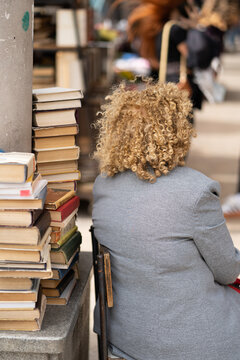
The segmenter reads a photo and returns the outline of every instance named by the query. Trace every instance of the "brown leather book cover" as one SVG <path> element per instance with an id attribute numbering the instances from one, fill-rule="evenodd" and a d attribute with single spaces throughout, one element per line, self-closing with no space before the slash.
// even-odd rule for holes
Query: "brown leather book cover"
<path id="1" fill-rule="evenodd" d="M 68 190 L 56 189 L 48 188 L 47 193 L 47 195 L 45 203 L 45 208 L 49 210 L 57 210 L 60 206 L 64 204 L 69 200 L 75 195 L 75 191 L 73 190 Z"/>

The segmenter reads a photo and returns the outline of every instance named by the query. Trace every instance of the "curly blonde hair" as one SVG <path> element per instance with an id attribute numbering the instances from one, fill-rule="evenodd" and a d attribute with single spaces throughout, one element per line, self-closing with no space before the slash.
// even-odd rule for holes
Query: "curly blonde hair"
<path id="1" fill-rule="evenodd" d="M 192 105 L 188 97 L 187 93 L 178 89 L 177 85 L 170 83 L 166 84 L 152 83 L 149 79 L 145 86 L 142 90 L 129 90 L 124 83 L 120 84 L 110 95 L 106 97 L 107 102 L 101 108 L 100 117 L 96 123 L 96 127 L 100 129 L 97 141 L 96 150 L 93 156 L 99 162 L 100 172 L 108 176 L 113 176 L 119 172 L 123 172 L 129 169 L 135 173 L 141 179 L 155 182 L 156 178 L 166 174 L 177 166 L 183 166 L 185 157 L 190 147 L 191 137 L 194 133 L 193 127 L 189 122 L 189 116 L 191 116 Z"/>

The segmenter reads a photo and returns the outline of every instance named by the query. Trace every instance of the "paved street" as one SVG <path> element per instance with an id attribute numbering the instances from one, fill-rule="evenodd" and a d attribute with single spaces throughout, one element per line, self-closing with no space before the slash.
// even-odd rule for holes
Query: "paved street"
<path id="1" fill-rule="evenodd" d="M 240 54 L 227 54 L 223 56 L 223 69 L 220 78 L 220 82 L 225 85 L 227 90 L 226 101 L 220 104 L 212 104 L 205 103 L 203 110 L 196 112 L 195 121 L 195 126 L 198 134 L 197 138 L 193 139 L 192 147 L 188 158 L 187 165 L 196 169 L 204 173 L 208 176 L 220 182 L 221 186 L 221 201 L 230 194 L 234 193 L 237 189 L 240 158 Z M 91 219 L 89 215 L 81 212 L 78 218 L 78 225 L 83 237 L 83 242 L 82 251 L 91 251 L 91 246 L 89 228 L 91 224 Z M 240 248 L 240 219 L 227 222 L 235 244 Z M 91 316 L 90 333 L 90 355 L 89 360 L 97 360 L 96 343 L 96 338 L 92 331 L 92 318 Z M 91 309 L 93 308 L 94 300 L 94 290 L 92 286 L 91 299 Z"/>

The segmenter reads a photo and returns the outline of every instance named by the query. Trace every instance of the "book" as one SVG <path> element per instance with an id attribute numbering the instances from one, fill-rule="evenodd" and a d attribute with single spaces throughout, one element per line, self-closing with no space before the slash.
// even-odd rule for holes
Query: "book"
<path id="1" fill-rule="evenodd" d="M 57 101 L 43 102 L 39 102 L 33 103 L 33 110 L 36 111 L 41 111 L 58 110 L 69 109 L 80 108 L 81 106 L 81 100 L 79 99 L 75 99 L 77 100 L 69 100 Z"/>
<path id="2" fill-rule="evenodd" d="M 12 302 L 7 301 L 5 302 L 0 302 L 0 311 L 3 310 L 7 310 L 5 309 L 12 310 L 17 310 L 19 311 L 23 309 L 34 309 L 36 305 L 36 302 L 34 301 L 10 301 Z"/>
<path id="3" fill-rule="evenodd" d="M 74 226 L 68 231 L 58 240 L 53 242 L 51 238 L 51 248 L 53 249 L 57 249 L 59 248 L 70 239 L 73 235 L 78 229 L 78 228 L 76 225 Z"/>
<path id="4" fill-rule="evenodd" d="M 36 126 L 41 127 L 52 126 L 63 125 L 72 124 L 76 124 L 76 116 L 75 118 L 76 109 L 69 109 L 67 110 L 46 111 L 42 112 L 34 112 L 33 115 L 33 125 Z"/>
<path id="5" fill-rule="evenodd" d="M 30 153 L 12 152 L 6 153 L 0 153 L 0 182 L 7 183 L 24 183 L 32 175 L 35 170 L 35 161 L 34 154 Z"/>
<path id="6" fill-rule="evenodd" d="M 33 127 L 33 137 L 35 138 L 50 137 L 68 135 L 77 135 L 79 131 L 77 123 L 72 125 L 65 125 L 50 127 L 44 127 L 38 128 L 40 127 Z"/>
<path id="7" fill-rule="evenodd" d="M 78 212 L 78 208 L 77 208 L 71 212 L 69 216 L 66 217 L 63 221 L 59 222 L 60 221 L 55 221 L 51 220 L 50 226 L 51 226 L 53 232 L 58 231 L 62 232 L 61 231 L 68 226 L 68 227 L 67 231 L 74 226 L 76 218 L 77 212 Z M 68 223 L 72 222 L 71 223 L 71 224 Z"/>
<path id="8" fill-rule="evenodd" d="M 50 255 L 51 261 L 52 263 L 57 264 L 67 264 L 72 257 L 74 253 L 78 250 L 82 241 L 82 239 L 81 235 L 79 231 L 76 231 L 68 241 L 63 244 L 60 248 L 56 249 L 51 249 Z"/>
<path id="9" fill-rule="evenodd" d="M 45 209 L 51 210 L 55 210 L 59 208 L 60 206 L 64 204 L 69 200 L 75 196 L 75 191 L 62 190 L 56 189 L 48 189 L 45 203 Z"/>
<path id="10" fill-rule="evenodd" d="M 0 244 L 23 244 L 34 245 L 38 244 L 48 229 L 50 225 L 51 220 L 49 212 L 46 211 L 45 210 L 32 227 L 25 228 L 21 227 L 0 227 Z"/>
<path id="11" fill-rule="evenodd" d="M 71 281 L 60 296 L 61 297 L 47 297 L 47 304 L 52 305 L 66 305 L 68 302 L 75 286 L 77 281 L 74 277 Z"/>
<path id="12" fill-rule="evenodd" d="M 29 290 L 1 290 L 0 293 L 0 308 L 2 302 L 30 302 L 36 302 L 38 297 L 38 293 L 39 289 L 40 281 L 39 279 L 34 279 L 32 288 Z"/>
<path id="13" fill-rule="evenodd" d="M 69 181 L 67 182 L 52 182 L 48 183 L 48 188 L 59 189 L 68 190 L 72 190 L 76 191 L 77 185 L 76 186 L 76 181 Z"/>
<path id="14" fill-rule="evenodd" d="M 42 213 L 44 209 L 39 209 L 37 210 L 25 210 L 27 211 L 22 210 L 18 211 L 12 210 L 0 210 L 0 226 L 21 227 L 28 227 L 32 226 Z"/>
<path id="15" fill-rule="evenodd" d="M 21 184 L 0 183 L 0 195 L 8 195 L 13 196 L 15 195 L 20 197 L 29 196 L 33 195 L 39 182 L 41 179 L 41 175 L 37 173 L 35 173 L 29 177 L 25 183 Z"/>
<path id="16" fill-rule="evenodd" d="M 41 329 L 41 327 L 46 308 L 46 298 L 43 294 L 42 296 L 43 298 L 41 302 L 41 306 L 39 309 L 39 313 L 40 313 L 39 317 L 34 319 L 35 320 L 0 320 L 0 330 L 5 331 L 5 330 L 22 331 L 37 331 Z"/>
<path id="17" fill-rule="evenodd" d="M 76 218 L 75 213 L 76 215 L 76 210 L 61 223 L 59 224 L 64 224 L 62 223 L 66 222 L 64 227 L 53 226 L 51 227 L 52 231 L 51 236 L 51 245 L 54 245 L 52 244 L 57 243 L 57 247 L 58 247 L 60 242 L 64 242 L 64 238 L 68 238 L 69 233 L 76 225 Z"/>
<path id="18" fill-rule="evenodd" d="M 52 279 L 47 279 L 47 283 L 48 283 L 54 280 L 61 280 L 67 273 L 71 268 L 74 268 L 75 272 L 79 273 L 78 272 L 78 268 L 79 252 L 76 252 L 69 264 L 70 265 L 66 268 L 56 268 L 52 269 L 53 275 L 52 274 Z M 44 286 L 46 287 L 45 283 L 44 281 Z M 77 276 L 76 276 L 77 278 L 79 277 Z M 76 269 L 77 267 L 77 271 Z"/>
<path id="19" fill-rule="evenodd" d="M 79 158 L 80 150 L 81 149 L 77 146 L 71 146 L 73 147 L 43 150 L 36 150 L 36 159 L 38 163 L 52 162 L 56 161 L 60 161 L 75 160 Z"/>
<path id="20" fill-rule="evenodd" d="M 77 254 L 79 254 L 80 250 L 80 248 L 78 248 L 72 256 L 68 261 L 68 262 L 64 264 L 58 263 L 53 263 L 53 262 L 51 263 L 52 269 L 68 269 L 70 265 L 72 262 L 72 261 L 76 255 Z"/>
<path id="21" fill-rule="evenodd" d="M 32 199 L 37 199 L 42 190 L 47 187 L 47 180 L 45 179 L 40 179 L 37 183 L 33 192 L 30 193 L 29 190 L 23 191 L 25 190 L 20 191 L 20 194 L 9 194 L 10 190 L 6 189 L 5 188 L 5 192 L 2 194 L 0 194 L 0 200 L 2 199 L 9 200 L 13 200 Z"/>
<path id="22" fill-rule="evenodd" d="M 62 46 L 60 47 L 68 46 L 66 47 L 73 46 L 86 46 L 88 41 L 87 36 L 87 10 L 84 8 L 75 10 L 69 9 L 58 9 L 56 13 L 56 42 L 57 46 Z M 77 25 L 77 33 L 80 35 L 77 38 L 76 31 L 76 27 Z M 76 25 L 74 20 L 74 14 L 76 17 Z"/>
<path id="23" fill-rule="evenodd" d="M 87 85 L 85 79 L 84 67 L 87 63 L 85 59 L 80 59 L 77 52 L 69 51 L 58 51 L 56 54 L 56 82 L 59 86 L 72 87 L 76 87 L 81 88 L 85 93 Z"/>
<path id="24" fill-rule="evenodd" d="M 40 318 L 41 312 L 41 308 L 45 309 L 46 305 L 46 298 L 39 290 L 38 299 L 38 300 L 35 308 L 29 309 L 22 308 L 20 309 L 0 309 L 0 320 L 12 320 L 25 321 L 23 320 L 33 321 Z"/>
<path id="25" fill-rule="evenodd" d="M 47 191 L 47 186 L 45 186 L 40 192 L 38 195 L 38 198 L 34 198 L 26 199 L 28 198 L 20 199 L 0 199 L 0 210 L 12 210 L 10 209 L 17 210 L 26 210 L 43 209 Z"/>
<path id="26" fill-rule="evenodd" d="M 83 94 L 81 90 L 77 89 L 64 88 L 60 87 L 51 87 L 53 88 L 49 88 L 35 89 L 33 91 L 33 101 L 41 102 L 52 101 L 70 100 L 79 99 L 83 98 Z"/>
<path id="27" fill-rule="evenodd" d="M 49 149 L 54 148 L 52 149 L 66 147 L 71 147 L 75 145 L 75 136 L 73 135 L 68 135 L 66 136 L 51 137 L 41 138 L 34 138 L 33 141 L 33 146 L 34 150 L 45 149 Z"/>
<path id="28" fill-rule="evenodd" d="M 28 278 L 17 278 L 19 279 L 13 278 L 0 278 L 0 290 L 29 290 L 32 288 L 33 284 L 33 280 Z"/>
<path id="29" fill-rule="evenodd" d="M 49 210 L 51 221 L 56 221 L 61 222 L 65 219 L 76 209 L 78 209 L 80 201 L 79 197 L 77 196 L 75 196 L 69 200 L 64 204 L 60 206 L 57 210 Z"/>
<path id="30" fill-rule="evenodd" d="M 75 276 L 75 273 L 73 269 L 70 269 L 64 278 L 60 281 L 56 287 L 57 288 L 46 288 L 42 287 L 42 293 L 48 297 L 57 297 L 61 296 L 61 295 L 65 289 Z"/>
<path id="31" fill-rule="evenodd" d="M 10 268 L 12 267 L 5 268 L 0 266 L 0 278 L 4 277 L 23 278 L 34 278 L 45 279 L 52 278 L 52 272 L 51 267 L 50 258 L 49 256 L 45 269 L 36 269 L 22 268 L 24 267 L 18 268 Z"/>
<path id="32" fill-rule="evenodd" d="M 81 176 L 80 171 L 78 170 L 71 172 L 64 172 L 60 174 L 55 174 L 45 175 L 41 176 L 49 183 L 61 181 L 60 182 L 76 181 L 80 180 Z"/>
<path id="33" fill-rule="evenodd" d="M 64 172 L 70 172 L 78 170 L 78 161 L 76 160 L 72 160 L 68 161 L 52 162 L 37 164 L 38 171 L 43 175 L 60 174 Z"/>

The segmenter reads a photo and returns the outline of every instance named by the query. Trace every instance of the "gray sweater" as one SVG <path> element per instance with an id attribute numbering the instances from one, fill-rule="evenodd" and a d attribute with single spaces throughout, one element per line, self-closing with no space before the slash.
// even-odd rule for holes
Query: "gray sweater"
<path id="1" fill-rule="evenodd" d="M 108 329 L 108 339 L 112 345 L 114 354 L 129 360 L 240 360 L 240 294 L 225 285 L 233 282 L 240 272 L 240 253 L 234 247 L 223 216 L 219 200 L 219 184 L 200 173 L 187 167 L 177 167 L 166 176 L 159 177 L 154 184 L 139 180 L 130 170 L 110 178 L 97 177 L 94 188 L 93 222 L 97 239 L 110 250 L 112 267 L 114 306 L 109 312 Z"/>

